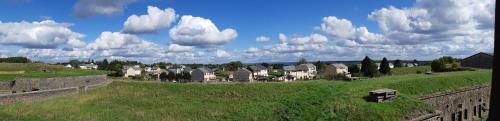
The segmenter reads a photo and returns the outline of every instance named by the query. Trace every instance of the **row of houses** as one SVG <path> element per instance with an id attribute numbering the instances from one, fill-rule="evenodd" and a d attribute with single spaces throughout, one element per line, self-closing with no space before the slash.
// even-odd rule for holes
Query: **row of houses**
<path id="1" fill-rule="evenodd" d="M 77 66 L 81 69 L 88 70 L 97 70 L 98 69 L 98 65 L 97 65 L 93 63 L 88 63 L 90 64 L 84 64 Z M 69 64 L 66 64 L 65 67 L 68 68 L 73 68 L 73 66 Z"/>

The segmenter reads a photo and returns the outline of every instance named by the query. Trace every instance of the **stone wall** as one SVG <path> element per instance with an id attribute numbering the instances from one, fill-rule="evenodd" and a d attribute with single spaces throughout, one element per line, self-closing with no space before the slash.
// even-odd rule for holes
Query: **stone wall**
<path id="1" fill-rule="evenodd" d="M 62 96 L 64 95 L 73 94 L 78 92 L 78 88 L 76 87 L 72 87 L 70 88 L 55 89 L 51 90 L 37 91 L 22 93 L 18 93 L 7 95 L 0 96 L 0 104 L 9 104 L 14 103 L 20 101 L 24 102 L 28 102 L 37 101 L 49 98 L 50 97 Z"/>
<path id="2" fill-rule="evenodd" d="M 48 90 L 65 88 L 76 87 L 83 87 L 91 85 L 98 85 L 106 82 L 106 76 L 104 75 L 92 75 L 90 76 L 85 76 L 69 77 L 65 77 L 43 78 L 17 78 L 13 83 L 12 90 L 16 91 L 17 92 L 29 92 L 35 90 Z"/>
<path id="3" fill-rule="evenodd" d="M 11 90 L 11 82 L 9 81 L 0 81 L 0 90 Z"/>
<path id="4" fill-rule="evenodd" d="M 435 116 L 430 119 L 426 119 L 426 121 L 473 121 L 477 120 L 482 117 L 485 117 L 488 113 L 490 93 L 491 86 L 477 86 L 450 92 L 446 92 L 420 97 L 420 99 L 433 107 L 441 112 L 440 116 Z"/>

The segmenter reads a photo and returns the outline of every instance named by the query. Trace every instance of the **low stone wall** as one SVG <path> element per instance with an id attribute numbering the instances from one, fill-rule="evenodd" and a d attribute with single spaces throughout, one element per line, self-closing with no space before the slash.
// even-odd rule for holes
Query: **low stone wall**
<path id="1" fill-rule="evenodd" d="M 9 81 L 0 81 L 0 90 L 11 90 L 11 82 Z"/>
<path id="2" fill-rule="evenodd" d="M 47 99 L 50 97 L 55 97 L 60 96 L 77 93 L 79 91 L 77 87 L 72 87 L 70 88 L 55 89 L 51 90 L 37 91 L 22 93 L 18 93 L 7 95 L 0 96 L 0 104 L 9 104 L 14 103 L 19 101 L 26 102 L 30 102 L 37 101 L 45 99 Z"/>
<path id="3" fill-rule="evenodd" d="M 437 110 L 433 113 L 432 113 L 420 116 L 416 118 L 409 120 L 407 121 L 440 121 L 442 113 L 441 111 Z"/>
<path id="4" fill-rule="evenodd" d="M 90 76 L 84 76 L 68 77 L 64 77 L 42 78 L 17 78 L 13 83 L 12 90 L 18 92 L 29 92 L 33 90 L 48 90 L 66 88 L 75 87 L 79 87 L 93 85 L 98 85 L 106 82 L 106 75 L 92 75 Z"/>
<path id="5" fill-rule="evenodd" d="M 444 92 L 436 94 L 424 96 L 420 97 L 421 100 L 430 105 L 441 112 L 439 115 L 434 115 L 426 117 L 422 115 L 419 120 L 414 121 L 474 121 L 486 116 L 488 113 L 488 109 L 490 96 L 490 92 L 491 86 L 477 86 L 454 91 L 448 92 Z"/>

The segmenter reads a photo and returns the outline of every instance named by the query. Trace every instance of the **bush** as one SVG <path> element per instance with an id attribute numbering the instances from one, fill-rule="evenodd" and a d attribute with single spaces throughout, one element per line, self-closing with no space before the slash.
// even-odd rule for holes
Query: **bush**
<path id="1" fill-rule="evenodd" d="M 435 60 L 434 59 L 431 63 L 431 67 L 432 71 L 437 72 L 442 72 L 446 70 L 446 65 L 444 61 L 439 59 Z"/>

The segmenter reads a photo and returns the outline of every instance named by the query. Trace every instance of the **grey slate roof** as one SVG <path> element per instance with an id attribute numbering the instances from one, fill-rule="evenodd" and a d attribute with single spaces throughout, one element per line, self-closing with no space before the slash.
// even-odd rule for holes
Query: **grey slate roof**
<path id="1" fill-rule="evenodd" d="M 307 65 L 303 64 L 304 65 L 300 65 L 296 66 L 296 70 L 307 71 L 309 69 Z"/>
<path id="2" fill-rule="evenodd" d="M 295 66 L 284 66 L 283 69 L 285 71 L 295 71 L 296 70 Z"/>
<path id="3" fill-rule="evenodd" d="M 250 70 L 255 71 L 267 70 L 267 68 L 261 65 L 252 65 L 248 67 Z"/>
<path id="4" fill-rule="evenodd" d="M 316 66 L 313 64 L 307 63 L 309 64 L 301 64 L 304 65 L 309 68 L 314 68 Z"/>
<path id="5" fill-rule="evenodd" d="M 348 68 L 346 65 L 338 63 L 334 63 L 336 64 L 330 64 L 336 68 L 340 69 L 344 69 Z"/>
<path id="6" fill-rule="evenodd" d="M 204 73 L 212 73 L 213 71 L 211 69 L 207 68 L 199 68 L 197 69 Z"/>

